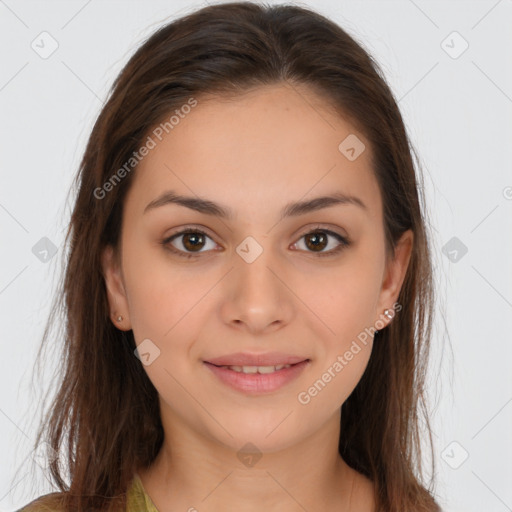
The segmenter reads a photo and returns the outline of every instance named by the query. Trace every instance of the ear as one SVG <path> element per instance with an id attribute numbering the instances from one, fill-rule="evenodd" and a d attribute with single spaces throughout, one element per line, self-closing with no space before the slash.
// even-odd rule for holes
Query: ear
<path id="1" fill-rule="evenodd" d="M 111 318 L 115 326 L 121 330 L 131 330 L 131 325 L 127 297 L 120 265 L 116 253 L 110 244 L 103 251 L 101 258 L 102 268 L 106 286 Z M 121 316 L 121 320 L 117 319 Z"/>
<path id="2" fill-rule="evenodd" d="M 412 252 L 414 238 L 412 230 L 410 229 L 403 233 L 396 245 L 394 255 L 387 259 L 385 271 L 380 293 L 377 310 L 380 314 L 380 320 L 385 322 L 386 325 L 389 324 L 393 317 L 390 318 L 382 313 L 389 309 L 395 315 L 395 305 L 399 295 L 407 270 Z M 397 310 L 400 311 L 402 307 L 398 306 Z"/>

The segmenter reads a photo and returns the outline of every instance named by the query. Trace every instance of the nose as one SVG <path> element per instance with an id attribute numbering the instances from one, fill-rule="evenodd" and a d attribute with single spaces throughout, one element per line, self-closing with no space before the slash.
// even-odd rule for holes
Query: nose
<path id="1" fill-rule="evenodd" d="M 295 313 L 293 295 L 291 291 L 291 280 L 285 268 L 272 250 L 259 244 L 253 239 L 239 245 L 233 258 L 234 267 L 227 277 L 224 291 L 221 315 L 225 323 L 240 330 L 245 330 L 252 334 L 261 334 L 279 329 L 290 323 Z"/>

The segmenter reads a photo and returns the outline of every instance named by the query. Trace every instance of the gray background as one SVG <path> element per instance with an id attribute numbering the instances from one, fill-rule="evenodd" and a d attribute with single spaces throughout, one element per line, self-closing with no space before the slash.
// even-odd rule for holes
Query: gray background
<path id="1" fill-rule="evenodd" d="M 511 376 L 512 286 L 512 142 L 512 0 L 446 1 L 407 0 L 393 1 L 334 1 L 304 2 L 336 21 L 373 54 L 383 69 L 398 101 L 414 146 L 418 150 L 425 175 L 427 206 L 430 213 L 439 298 L 430 383 L 438 482 L 436 494 L 445 511 L 512 511 L 512 387 Z M 31 450 L 43 392 L 47 389 L 57 354 L 50 355 L 50 364 L 32 388 L 33 365 L 64 255 L 62 245 L 72 202 L 66 197 L 93 124 L 113 80 L 141 41 L 169 19 L 203 6 L 206 2 L 156 1 L 28 1 L 0 0 L 0 31 L 2 64 L 0 70 L 1 150 L 0 228 L 1 232 L 0 303 L 2 330 L 0 369 L 0 512 L 14 509 L 51 490 Z M 48 56 L 53 44 L 59 46 Z"/>

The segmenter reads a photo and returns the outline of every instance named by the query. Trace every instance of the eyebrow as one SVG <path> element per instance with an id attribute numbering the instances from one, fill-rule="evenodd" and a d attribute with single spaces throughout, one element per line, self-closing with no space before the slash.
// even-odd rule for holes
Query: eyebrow
<path id="1" fill-rule="evenodd" d="M 179 195 L 171 190 L 163 193 L 147 205 L 144 210 L 144 214 L 151 210 L 170 204 L 176 204 L 198 212 L 228 220 L 232 220 L 234 216 L 233 210 L 209 200 L 196 197 L 190 197 Z M 309 200 L 290 203 L 284 206 L 280 213 L 280 220 L 289 217 L 295 217 L 337 205 L 355 205 L 368 212 L 367 207 L 361 199 L 355 196 L 345 194 L 341 192 L 336 192 L 330 195 L 319 197 Z"/>

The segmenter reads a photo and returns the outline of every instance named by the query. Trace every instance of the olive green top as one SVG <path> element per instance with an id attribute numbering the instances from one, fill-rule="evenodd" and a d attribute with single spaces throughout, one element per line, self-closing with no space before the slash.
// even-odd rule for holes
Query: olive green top
<path id="1" fill-rule="evenodd" d="M 128 490 L 127 495 L 127 512 L 159 512 L 149 496 L 144 489 L 139 476 L 136 472 L 131 485 Z"/>
<path id="2" fill-rule="evenodd" d="M 127 491 L 127 505 L 126 512 L 159 512 L 149 496 L 144 490 L 141 479 L 137 473 L 135 473 L 134 477 Z M 63 512 L 60 510 L 50 509 L 49 507 L 41 504 L 37 504 L 37 499 L 17 511 L 18 512 Z"/>

